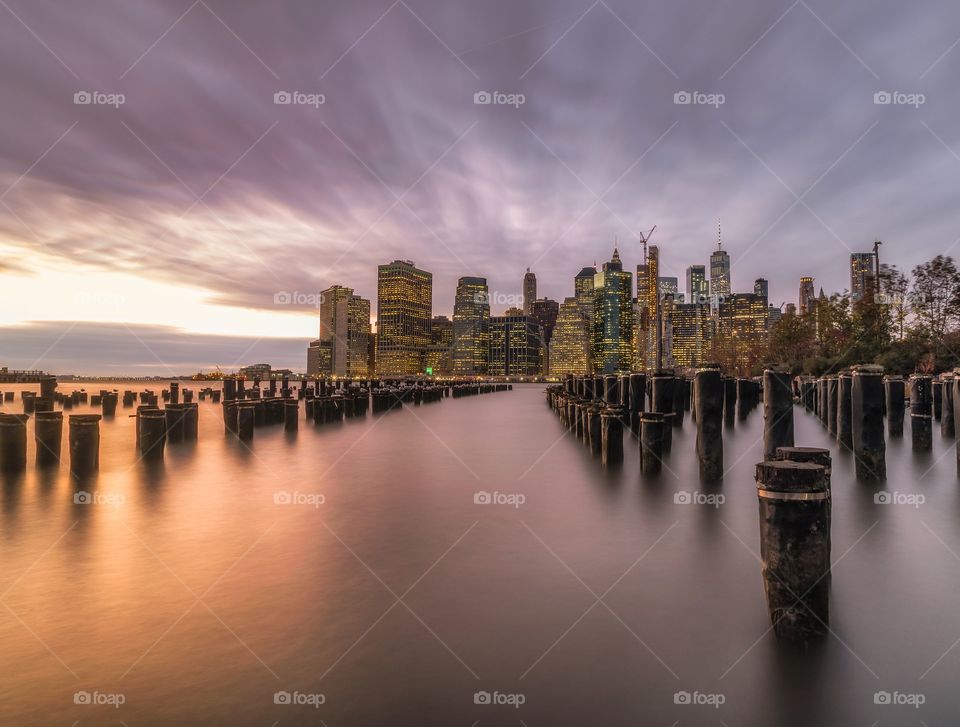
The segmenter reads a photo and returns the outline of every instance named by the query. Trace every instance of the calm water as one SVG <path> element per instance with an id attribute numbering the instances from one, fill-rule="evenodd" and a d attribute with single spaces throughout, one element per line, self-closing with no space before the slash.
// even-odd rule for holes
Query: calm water
<path id="1" fill-rule="evenodd" d="M 250 449 L 224 436 L 218 406 L 201 403 L 200 442 L 170 448 L 161 467 L 136 462 L 133 421 L 126 413 L 102 424 L 101 472 L 92 481 L 73 483 L 64 469 L 4 481 L 0 508 L 0 724 L 30 725 L 117 724 L 346 725 L 602 724 L 763 725 L 953 725 L 960 706 L 956 682 L 960 659 L 960 590 L 960 499 L 953 446 L 935 431 L 933 453 L 915 457 L 908 437 L 887 441 L 888 490 L 924 495 L 921 506 L 873 504 L 876 489 L 854 482 L 850 455 L 834 451 L 832 628 L 835 633 L 822 647 L 802 654 L 778 646 L 768 629 L 758 560 L 758 518 L 752 468 L 761 455 L 762 412 L 724 432 L 727 472 L 722 507 L 674 503 L 675 492 L 698 491 L 692 422 L 676 433 L 669 468 L 656 480 L 643 480 L 632 441 L 622 470 L 606 474 L 547 407 L 540 384 L 315 428 L 306 424 L 292 437 L 279 427 L 259 428 Z M 812 416 L 796 409 L 797 444 L 828 446 L 826 433 Z M 922 707 L 875 705 L 877 691 L 924 695 Z M 522 505 L 474 504 L 477 491 L 525 495 Z M 74 704 L 77 691 L 122 696 L 123 706 Z M 674 704 L 679 691 L 722 696 L 723 706 Z M 477 691 L 498 692 L 523 706 L 474 704 Z M 322 706 L 274 704 L 276 691 L 323 702 Z M 99 504 L 74 504 L 74 491 L 96 492 Z M 282 492 L 301 493 L 292 504 L 274 503 Z"/>

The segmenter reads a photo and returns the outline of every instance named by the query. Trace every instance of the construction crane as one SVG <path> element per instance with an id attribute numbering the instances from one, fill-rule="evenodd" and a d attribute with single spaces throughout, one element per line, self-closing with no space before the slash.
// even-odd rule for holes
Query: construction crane
<path id="1" fill-rule="evenodd" d="M 641 231 L 639 234 L 640 239 L 643 246 L 643 260 L 646 265 L 647 259 L 647 245 L 648 241 L 658 226 L 654 225 L 649 232 L 645 234 Z"/>

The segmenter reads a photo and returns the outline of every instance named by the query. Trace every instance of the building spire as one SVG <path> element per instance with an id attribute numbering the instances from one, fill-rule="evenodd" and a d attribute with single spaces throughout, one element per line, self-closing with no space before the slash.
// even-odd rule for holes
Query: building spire
<path id="1" fill-rule="evenodd" d="M 721 229 L 720 220 L 719 216 L 717 221 L 718 237 L 718 250 L 722 250 L 722 244 Z"/>

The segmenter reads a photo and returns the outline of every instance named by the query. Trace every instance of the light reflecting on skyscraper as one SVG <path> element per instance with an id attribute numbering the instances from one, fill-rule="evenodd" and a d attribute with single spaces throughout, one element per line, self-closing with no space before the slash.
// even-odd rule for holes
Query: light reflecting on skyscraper
<path id="1" fill-rule="evenodd" d="M 632 274 L 623 270 L 618 250 L 615 249 L 611 261 L 604 264 L 601 271 L 596 274 L 594 280 L 594 333 L 593 360 L 594 370 L 599 373 L 629 372 L 632 368 L 633 348 Z"/>
<path id="2" fill-rule="evenodd" d="M 396 260 L 388 264 L 378 266 L 377 367 L 379 375 L 399 375 L 416 374 L 422 372 L 424 351 L 431 344 L 432 290 L 432 274 L 416 268 L 412 262 Z"/>
<path id="3" fill-rule="evenodd" d="M 488 373 L 490 341 L 490 314 L 489 295 L 486 278 L 468 276 L 459 278 L 456 292 L 453 316 L 454 333 L 453 352 L 453 370 L 457 376 L 480 376 Z"/>

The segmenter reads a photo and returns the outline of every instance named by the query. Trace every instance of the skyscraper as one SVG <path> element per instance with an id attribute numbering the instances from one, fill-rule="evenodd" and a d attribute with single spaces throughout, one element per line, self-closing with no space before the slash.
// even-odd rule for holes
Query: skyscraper
<path id="1" fill-rule="evenodd" d="M 815 308 L 816 293 L 814 286 L 814 277 L 805 276 L 800 278 L 800 283 L 798 303 L 798 314 L 803 315 L 814 312 Z"/>
<path id="2" fill-rule="evenodd" d="M 414 267 L 413 262 L 396 260 L 388 264 L 378 266 L 377 371 L 379 375 L 408 375 L 420 373 L 422 369 L 424 350 L 431 344 L 432 288 L 432 274 Z"/>
<path id="3" fill-rule="evenodd" d="M 659 247 L 651 244 L 647 249 L 645 262 L 637 266 L 637 288 L 634 336 L 634 368 L 640 371 L 657 367 L 657 352 L 660 346 L 661 327 L 658 323 L 658 313 L 660 304 L 659 283 Z"/>
<path id="4" fill-rule="evenodd" d="M 764 278 L 756 278 L 754 285 L 754 294 L 761 296 L 769 300 L 769 282 Z"/>
<path id="5" fill-rule="evenodd" d="M 731 268 L 729 255 L 722 248 L 721 242 L 718 238 L 718 248 L 710 256 L 710 292 L 714 308 L 718 307 L 718 300 L 731 294 Z"/>
<path id="6" fill-rule="evenodd" d="M 355 295 L 353 289 L 334 284 L 320 294 L 319 312 L 320 316 L 319 337 L 311 357 L 312 374 L 333 375 L 347 377 L 368 376 L 367 353 L 370 331 L 370 301 Z"/>
<path id="7" fill-rule="evenodd" d="M 604 263 L 600 272 L 596 273 L 594 280 L 594 322 L 593 363 L 595 372 L 604 374 L 630 372 L 633 360 L 633 332 L 632 275 L 628 272 L 624 272 L 618 251 L 616 247 L 610 262 Z"/>
<path id="8" fill-rule="evenodd" d="M 670 352 L 673 366 L 686 368 L 697 367 L 707 361 L 707 353 L 712 331 L 712 323 L 709 304 L 705 302 L 672 305 L 671 324 L 671 341 Z"/>
<path id="9" fill-rule="evenodd" d="M 666 295 L 670 295 L 674 297 L 674 302 L 678 302 L 679 290 L 679 286 L 677 277 L 669 277 L 659 276 L 657 280 L 658 297 L 662 301 Z"/>
<path id="10" fill-rule="evenodd" d="M 352 290 L 350 295 L 338 301 L 336 305 L 334 334 L 332 342 L 332 372 L 335 376 L 354 378 L 363 378 L 369 376 L 368 361 L 368 348 L 371 329 L 370 318 L 370 301 L 359 296 L 353 295 Z"/>
<path id="11" fill-rule="evenodd" d="M 453 321 L 445 316 L 434 316 L 431 323 L 431 343 L 426 352 L 424 370 L 434 375 L 447 375 L 452 373 L 452 346 L 454 337 L 453 332 Z"/>
<path id="12" fill-rule="evenodd" d="M 532 315 L 533 311 L 533 304 L 537 296 L 537 286 L 536 275 L 527 268 L 523 280 L 523 311 L 525 315 Z"/>
<path id="13" fill-rule="evenodd" d="M 522 310 L 512 309 L 502 316 L 490 317 L 489 349 L 490 347 L 489 374 L 499 376 L 539 376 L 543 371 L 543 362 L 544 356 L 541 325 L 532 316 L 524 315 Z"/>
<path id="14" fill-rule="evenodd" d="M 563 375 L 567 374 L 582 375 L 591 373 L 592 322 L 584 314 L 581 304 L 576 297 L 567 297 L 559 307 L 559 312 L 549 345 L 549 374 L 554 375 Z"/>
<path id="15" fill-rule="evenodd" d="M 584 267 L 575 277 L 575 297 L 581 308 L 582 313 L 589 321 L 593 322 L 594 290 L 594 278 L 597 271 L 595 267 Z"/>
<path id="16" fill-rule="evenodd" d="M 867 292 L 874 289 L 875 270 L 874 265 L 875 259 L 874 253 L 850 253 L 850 292 L 852 301 L 860 300 Z"/>
<path id="17" fill-rule="evenodd" d="M 541 326 L 543 338 L 543 344 L 545 355 L 544 372 L 548 371 L 549 361 L 549 345 L 559 312 L 559 304 L 554 300 L 547 298 L 541 298 L 533 302 L 532 307 L 532 316 Z"/>
<path id="18" fill-rule="evenodd" d="M 489 296 L 486 278 L 476 277 L 461 277 L 457 284 L 453 316 L 453 371 L 456 376 L 478 376 L 487 374 L 490 349 L 490 315 Z"/>
<path id="19" fill-rule="evenodd" d="M 701 265 L 692 265 L 687 268 L 686 275 L 686 290 L 688 297 L 688 302 L 693 303 L 703 303 L 707 302 L 709 291 L 706 275 L 705 266 Z"/>
<path id="20" fill-rule="evenodd" d="M 751 367 L 757 364 L 767 340 L 767 331 L 768 309 L 766 299 L 758 295 L 749 293 L 736 293 L 728 296 L 719 303 L 717 339 L 729 354 L 727 364 L 739 375 L 749 375 Z"/>

